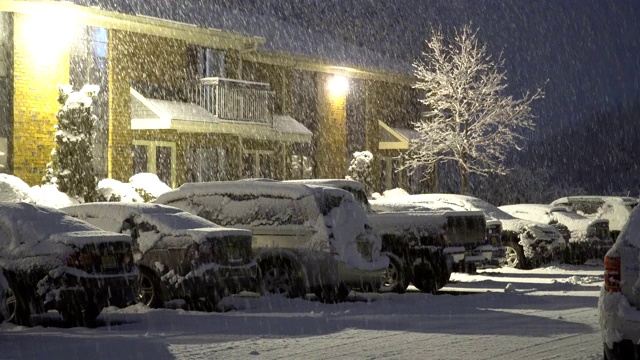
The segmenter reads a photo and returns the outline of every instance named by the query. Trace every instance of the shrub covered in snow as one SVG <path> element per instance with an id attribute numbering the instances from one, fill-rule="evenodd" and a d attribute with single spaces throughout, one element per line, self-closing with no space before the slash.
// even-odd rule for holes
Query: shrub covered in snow
<path id="1" fill-rule="evenodd" d="M 78 200 L 58 190 L 57 186 L 50 184 L 45 184 L 41 186 L 35 186 L 30 189 L 30 194 L 31 202 L 38 205 L 50 207 L 59 209 L 68 206 L 74 205 L 79 203 Z"/>
<path id="2" fill-rule="evenodd" d="M 365 187 L 365 191 L 369 194 L 372 188 L 372 164 L 373 156 L 371 152 L 367 151 L 360 152 L 353 152 L 353 158 L 348 169 L 348 174 L 345 178 L 350 180 L 354 180 L 362 183 Z"/>
<path id="3" fill-rule="evenodd" d="M 131 184 L 123 183 L 117 180 L 107 178 L 99 181 L 97 186 L 98 198 L 100 201 L 113 202 L 144 202 L 141 196 L 136 191 Z"/>
<path id="4" fill-rule="evenodd" d="M 161 195 L 167 192 L 172 190 L 171 188 L 160 180 L 156 174 L 148 173 L 140 173 L 133 176 L 129 179 L 130 184 L 144 201 L 147 202 L 153 201 Z"/>
<path id="5" fill-rule="evenodd" d="M 47 166 L 47 173 L 43 179 L 44 183 L 56 185 L 60 191 L 74 197 L 82 198 L 86 201 L 95 201 L 97 194 L 96 189 L 97 183 L 93 166 L 92 143 L 93 130 L 96 118 L 92 113 L 92 99 L 97 93 L 99 88 L 94 85 L 85 85 L 80 92 L 75 92 L 70 85 L 59 86 L 59 93 L 58 102 L 62 105 L 56 115 L 58 122 L 56 127 L 55 141 L 56 145 L 52 152 L 53 160 Z"/>
<path id="6" fill-rule="evenodd" d="M 9 174 L 0 173 L 0 201 L 13 202 L 26 201 L 30 201 L 30 189 L 29 185 L 17 177 Z"/>

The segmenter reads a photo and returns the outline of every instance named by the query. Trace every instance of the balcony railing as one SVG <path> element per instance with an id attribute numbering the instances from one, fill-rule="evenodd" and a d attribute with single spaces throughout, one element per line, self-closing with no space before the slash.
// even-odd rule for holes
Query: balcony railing
<path id="1" fill-rule="evenodd" d="M 274 106 L 274 93 L 270 88 L 269 83 L 261 83 L 221 78 L 202 78 L 190 95 L 191 101 L 207 110 L 217 117 L 222 120 L 267 124 L 271 125 L 273 116 Z"/>

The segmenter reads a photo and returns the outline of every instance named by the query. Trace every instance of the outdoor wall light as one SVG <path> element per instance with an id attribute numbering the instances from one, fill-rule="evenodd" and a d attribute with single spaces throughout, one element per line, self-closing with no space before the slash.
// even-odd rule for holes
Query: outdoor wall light
<path id="1" fill-rule="evenodd" d="M 331 78 L 328 83 L 328 88 L 332 95 L 336 96 L 343 95 L 347 93 L 349 87 L 349 83 L 347 78 L 343 76 L 336 75 Z"/>
<path id="2" fill-rule="evenodd" d="M 72 13 L 63 9 L 51 7 L 45 11 L 29 14 L 24 20 L 24 26 L 20 27 L 21 35 L 26 42 L 33 60 L 38 64 L 44 65 L 56 58 L 61 54 L 67 51 L 74 38 L 78 33 L 78 26 Z"/>

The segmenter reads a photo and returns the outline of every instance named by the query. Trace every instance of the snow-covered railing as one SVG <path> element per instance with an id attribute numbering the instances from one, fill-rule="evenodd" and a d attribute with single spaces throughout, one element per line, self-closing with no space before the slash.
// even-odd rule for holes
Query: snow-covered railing
<path id="1" fill-rule="evenodd" d="M 260 83 L 214 77 L 212 78 L 202 78 L 191 95 L 193 102 L 209 111 L 215 116 L 222 120 L 247 122 L 268 124 L 272 125 L 273 111 L 274 107 L 273 105 L 274 93 L 271 89 L 269 83 Z"/>

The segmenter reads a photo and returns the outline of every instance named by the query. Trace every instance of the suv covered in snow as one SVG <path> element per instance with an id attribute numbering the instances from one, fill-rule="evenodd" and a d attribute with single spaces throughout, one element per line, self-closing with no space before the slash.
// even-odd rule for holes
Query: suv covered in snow
<path id="1" fill-rule="evenodd" d="M 251 246 L 252 237 L 250 231 L 221 227 L 207 220 L 176 208 L 162 205 L 145 203 L 124 203 L 104 202 L 102 203 L 89 203 L 67 207 L 62 210 L 73 216 L 106 230 L 130 235 L 133 239 L 134 259 L 140 270 L 138 297 L 138 301 L 152 307 L 163 307 L 166 301 L 173 299 L 185 299 L 190 308 L 212 311 L 223 296 L 244 290 L 255 291 L 257 287 L 257 266 L 252 257 Z"/>
<path id="2" fill-rule="evenodd" d="M 312 292 L 322 301 L 331 302 L 343 301 L 352 288 L 378 288 L 389 263 L 388 257 L 381 254 L 381 240 L 370 224 L 364 212 L 349 193 L 340 189 L 274 182 L 246 181 L 184 184 L 176 190 L 161 195 L 155 202 L 177 207 L 225 226 L 239 227 L 251 230 L 254 238 L 253 249 L 260 268 L 264 292 L 281 293 L 293 297 Z"/>
<path id="3" fill-rule="evenodd" d="M 636 207 L 630 215 L 617 240 L 605 256 L 604 286 L 601 291 L 598 306 L 605 359 L 636 359 L 640 351 L 640 238 L 640 211 Z"/>
<path id="4" fill-rule="evenodd" d="M 65 321 L 78 325 L 82 325 L 93 322 L 103 308 L 110 305 L 122 307 L 134 303 L 138 272 L 134 263 L 130 237 L 102 230 L 57 210 L 25 203 L 0 203 L 0 264 L 9 283 L 9 299 L 8 304 L 9 320 L 21 324 L 31 325 L 31 314 L 54 309 L 60 313 Z"/>
<path id="5" fill-rule="evenodd" d="M 609 228 L 613 239 L 615 240 L 626 222 L 633 208 L 638 205 L 639 200 L 631 197 L 601 196 L 570 196 L 555 200 L 550 205 L 562 206 L 572 211 L 591 219 L 605 219 L 609 220 Z"/>

